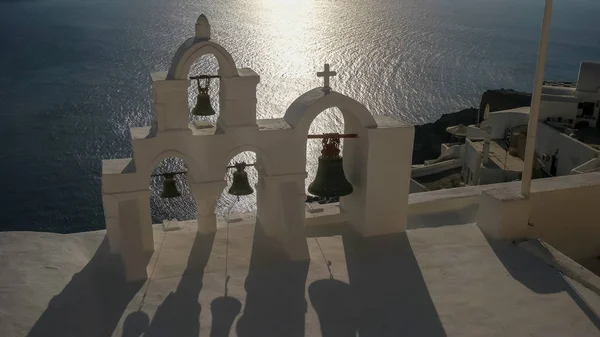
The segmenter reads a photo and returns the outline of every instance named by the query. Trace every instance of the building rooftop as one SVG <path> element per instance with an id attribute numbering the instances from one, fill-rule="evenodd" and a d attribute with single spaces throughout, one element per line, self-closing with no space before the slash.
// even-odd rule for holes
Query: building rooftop
<path id="1" fill-rule="evenodd" d="M 522 106 L 524 107 L 520 107 L 512 109 L 504 110 L 493 112 L 490 114 L 507 113 L 516 113 L 529 114 L 530 112 L 530 106 Z"/>
<path id="2" fill-rule="evenodd" d="M 577 129 L 569 127 L 561 123 L 551 122 L 540 122 L 550 127 L 554 130 L 558 132 L 563 134 L 571 139 L 575 142 L 580 142 L 588 145 L 596 149 L 600 149 L 600 129 L 595 127 L 585 126 L 578 127 Z"/>
<path id="3" fill-rule="evenodd" d="M 576 100 L 575 94 L 576 92 L 576 87 L 577 83 L 563 83 L 549 82 L 545 82 L 542 88 L 542 93 L 543 97 L 555 99 L 560 99 L 560 98 Z M 547 97 L 551 95 L 553 97 Z"/>
<path id="4" fill-rule="evenodd" d="M 475 224 L 412 229 L 405 233 L 363 240 L 348 230 L 329 237 L 308 238 L 311 262 L 285 262 L 251 219 L 230 224 L 228 266 L 225 271 L 226 231 L 222 222 L 216 235 L 197 234 L 195 221 L 178 223 L 179 230 L 165 232 L 155 225 L 155 252 L 149 264 L 150 282 L 134 284 L 125 283 L 114 259 L 108 255 L 104 231 L 65 235 L 45 233 L 11 232 L 0 233 L 0 255 L 12 258 L 0 260 L 0 298 L 4 308 L 0 328 L 3 336 L 142 336 L 225 336 L 355 336 L 357 331 L 363 336 L 600 336 L 599 327 L 600 296 L 593 290 L 599 279 L 562 270 L 572 262 L 557 267 L 552 261 L 562 261 L 565 257 L 537 240 L 520 243 L 487 239 Z M 223 295 L 226 275 L 230 275 L 227 298 Z M 332 280 L 323 256 L 331 262 Z"/>
<path id="5" fill-rule="evenodd" d="M 521 172 L 523 171 L 523 161 L 520 157 L 513 156 L 505 150 L 504 146 L 504 140 L 492 140 L 490 143 L 489 162 L 485 166 L 489 168 L 498 168 L 505 169 L 510 171 Z M 483 151 L 483 141 L 473 141 L 472 143 L 475 150 L 482 154 Z"/>
<path id="6" fill-rule="evenodd" d="M 600 63 L 596 62 L 582 62 L 580 67 L 577 90 L 580 91 L 597 93 L 600 88 Z"/>
<path id="7" fill-rule="evenodd" d="M 574 88 L 578 87 L 577 86 L 577 82 L 573 82 L 555 81 L 544 81 L 543 84 L 544 86 L 555 87 Z"/>

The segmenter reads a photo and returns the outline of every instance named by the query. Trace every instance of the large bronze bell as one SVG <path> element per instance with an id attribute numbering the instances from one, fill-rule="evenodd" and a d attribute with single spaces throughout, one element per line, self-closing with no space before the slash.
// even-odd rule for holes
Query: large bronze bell
<path id="1" fill-rule="evenodd" d="M 237 163 L 233 166 L 235 166 L 236 170 L 233 174 L 233 181 L 228 193 L 232 195 L 240 196 L 249 195 L 253 193 L 254 191 L 249 183 L 247 172 L 244 171 L 246 166 L 246 163 Z"/>
<path id="2" fill-rule="evenodd" d="M 325 138 L 323 141 L 323 147 L 322 154 L 319 158 L 319 162 L 316 176 L 314 180 L 308 187 L 308 192 L 317 196 L 326 198 L 339 197 L 351 194 L 353 191 L 353 187 L 345 177 L 342 158 L 339 154 L 339 138 Z"/>
<path id="3" fill-rule="evenodd" d="M 173 198 L 181 196 L 181 195 L 176 186 L 176 182 L 174 178 L 174 174 L 166 173 L 168 174 L 164 174 L 165 180 L 164 179 L 163 191 L 161 194 L 162 199 L 163 198 Z"/>
<path id="4" fill-rule="evenodd" d="M 197 99 L 197 103 L 193 110 L 192 109 L 192 114 L 198 116 L 210 116 L 216 113 L 211 104 L 210 96 L 208 92 L 209 88 L 208 81 L 205 87 L 201 87 L 198 79 L 198 89 L 199 93 Z"/>

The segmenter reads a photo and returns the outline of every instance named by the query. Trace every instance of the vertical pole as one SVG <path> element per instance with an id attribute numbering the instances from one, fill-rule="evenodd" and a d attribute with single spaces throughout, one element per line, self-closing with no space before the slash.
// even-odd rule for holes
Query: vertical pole
<path id="1" fill-rule="evenodd" d="M 506 183 L 507 179 L 507 168 L 506 163 L 507 165 L 507 159 L 509 151 L 508 148 L 505 153 L 504 164 L 504 180 Z"/>
<path id="2" fill-rule="evenodd" d="M 529 198 L 531 186 L 532 173 L 535 150 L 535 144 L 541 98 L 542 87 L 547 53 L 547 46 L 551 19 L 552 5 L 552 0 L 546 0 L 538 55 L 536 73 L 529 117 L 523 172 L 521 186 L 521 192 L 524 197 Z"/>

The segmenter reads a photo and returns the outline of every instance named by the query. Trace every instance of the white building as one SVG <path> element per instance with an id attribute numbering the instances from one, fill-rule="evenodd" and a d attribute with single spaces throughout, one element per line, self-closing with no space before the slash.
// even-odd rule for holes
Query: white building
<path id="1" fill-rule="evenodd" d="M 598 123 L 600 104 L 600 63 L 592 62 L 582 62 L 580 67 L 578 81 L 576 82 L 556 82 L 548 81 L 544 83 L 542 91 L 542 99 L 540 109 L 540 119 L 546 121 L 550 121 L 567 124 L 574 127 L 580 125 L 588 125 L 591 127 L 600 127 Z"/>
<path id="2" fill-rule="evenodd" d="M 210 40 L 210 25 L 202 15 L 196 24 L 196 36 L 187 41 L 174 58 L 174 72 L 153 74 L 153 98 L 156 117 L 153 127 L 131 129 L 134 157 L 103 162 L 103 198 L 107 230 L 65 235 L 52 233 L 0 232 L 0 337 L 170 336 L 413 336 L 448 337 L 507 336 L 550 337 L 575 336 L 600 337 L 600 277 L 585 267 L 599 271 L 600 229 L 596 208 L 600 195 L 600 172 L 533 180 L 529 197 L 522 196 L 519 181 L 409 194 L 412 129 L 388 117 L 374 117 L 359 103 L 325 86 L 303 94 L 290 106 L 282 120 L 255 120 L 254 104 L 258 75 L 248 69 L 237 69 L 228 52 Z M 344 145 L 344 165 L 355 191 L 337 203 L 306 211 L 304 186 L 306 137 L 310 122 L 321 110 L 336 105 L 345 113 L 347 132 L 357 132 L 358 138 Z M 151 223 L 148 210 L 148 183 L 154 164 L 166 155 L 180 156 L 188 161 L 188 179 L 198 206 L 198 220 L 177 223 L 173 232 Z M 233 154 L 248 148 L 256 151 L 261 177 L 256 187 L 259 205 L 257 214 L 246 214 L 236 223 L 216 221 L 214 204 L 224 187 L 223 172 Z M 215 53 L 221 67 L 221 112 L 218 124 L 200 130 L 189 124 L 187 100 L 188 70 L 194 59 L 206 52 Z M 500 152 L 489 131 L 481 143 L 471 142 L 472 148 L 498 167 Z"/>
<path id="3" fill-rule="evenodd" d="M 578 82 L 569 83 L 559 82 L 544 82 L 535 150 L 537 159 L 534 166 L 539 170 L 533 176 L 555 176 L 594 171 L 600 169 L 600 123 L 598 123 L 600 94 L 600 63 L 581 62 Z M 526 138 L 526 133 L 529 116 L 529 106 L 514 109 L 492 112 L 480 125 L 481 129 L 490 128 L 491 147 L 489 152 L 484 151 L 485 146 L 482 141 L 466 140 L 463 161 L 463 178 L 470 185 L 495 183 L 518 179 L 521 171 Z M 496 160 L 486 161 L 486 153 L 506 158 L 507 163 L 514 163 L 505 168 L 502 159 L 497 164 Z M 513 131 L 510 141 L 511 151 L 506 155 L 506 138 L 509 129 Z"/>

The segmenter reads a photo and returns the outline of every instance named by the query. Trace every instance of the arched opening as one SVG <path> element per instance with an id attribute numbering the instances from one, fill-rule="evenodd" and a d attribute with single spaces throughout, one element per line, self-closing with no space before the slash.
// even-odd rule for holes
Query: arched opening
<path id="1" fill-rule="evenodd" d="M 189 121 L 198 129 L 209 128 L 215 125 L 220 111 L 220 82 L 219 78 L 204 79 L 191 80 L 188 90 L 188 95 Z M 219 69 L 219 63 L 215 56 L 211 54 L 205 54 L 196 60 L 191 66 L 189 72 L 188 77 L 203 75 L 217 76 Z M 199 103 L 202 108 L 208 103 L 205 99 L 198 102 L 199 86 L 204 87 L 208 87 L 208 95 L 210 102 L 210 107 L 214 110 L 215 114 L 206 116 L 198 115 L 194 115 L 194 109 Z M 200 109 L 203 111 L 206 109 Z"/>
<path id="2" fill-rule="evenodd" d="M 162 198 L 161 195 L 164 191 L 165 173 L 184 172 L 188 172 L 188 166 L 185 160 L 177 157 L 167 157 L 158 163 L 153 170 L 150 182 L 151 195 L 150 200 L 152 220 L 153 223 L 163 223 L 163 221 L 175 220 L 182 221 L 195 219 L 197 216 L 197 207 L 188 183 L 188 179 L 186 174 L 177 174 L 173 176 L 177 190 L 182 195 L 174 198 Z"/>
<path id="3" fill-rule="evenodd" d="M 318 135 L 326 133 L 344 133 L 345 127 L 345 123 L 344 118 L 341 112 L 336 106 L 325 110 L 318 114 L 316 118 L 311 122 L 308 134 L 311 135 Z M 316 176 L 319 160 L 323 146 L 321 139 L 307 139 L 306 154 L 306 167 L 307 177 L 305 181 L 305 191 L 309 197 L 308 200 L 315 200 L 308 191 L 308 187 L 314 180 Z M 340 139 L 340 150 L 343 151 L 344 139 Z"/>
<path id="4" fill-rule="evenodd" d="M 219 218 L 227 221 L 231 221 L 235 219 L 240 215 L 245 214 L 254 214 L 257 209 L 257 200 L 256 185 L 258 181 L 260 168 L 256 166 L 249 166 L 244 169 L 247 174 L 250 187 L 254 190 L 252 194 L 237 197 L 228 193 L 233 183 L 233 178 L 235 169 L 227 169 L 225 173 L 225 179 L 227 183 L 217 203 L 217 208 L 216 213 Z M 247 164 L 257 164 L 257 156 L 255 152 L 251 151 L 244 151 L 234 156 L 229 162 L 227 166 L 232 166 L 239 162 L 243 162 Z"/>
<path id="5" fill-rule="evenodd" d="M 358 137 L 345 144 L 344 138 L 340 139 L 340 149 L 343 160 L 343 168 L 345 179 L 341 179 L 350 190 L 350 184 L 353 190 L 352 195 L 356 195 L 355 183 L 362 189 L 361 183 L 366 182 L 365 169 L 365 163 L 368 158 L 368 128 L 377 127 L 377 123 L 369 111 L 361 104 L 347 96 L 334 92 L 324 94 L 322 88 L 316 88 L 298 97 L 287 109 L 284 118 L 289 125 L 305 134 L 310 134 L 312 130 L 337 133 L 354 134 Z M 315 144 L 307 145 L 307 162 L 306 169 L 308 177 L 306 185 L 310 186 L 308 181 L 312 180 L 318 167 L 319 145 Z M 328 167 L 340 171 L 340 162 L 331 161 L 336 164 Z M 327 117 L 327 111 L 335 111 L 333 116 Z M 338 174 L 333 177 L 340 177 Z"/>

